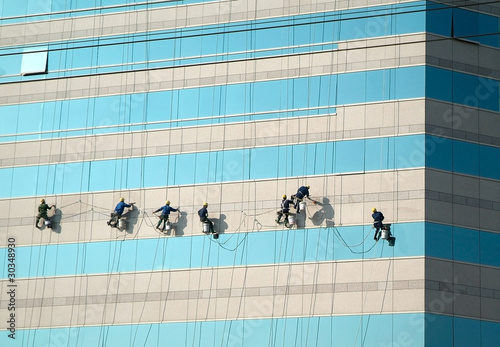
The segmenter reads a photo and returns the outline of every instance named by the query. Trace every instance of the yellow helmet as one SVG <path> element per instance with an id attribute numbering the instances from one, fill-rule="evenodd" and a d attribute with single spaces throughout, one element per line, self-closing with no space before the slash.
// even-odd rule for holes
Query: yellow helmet
<path id="1" fill-rule="evenodd" d="M 306 185 L 306 186 L 309 190 L 310 186 L 310 185 Z"/>
<path id="2" fill-rule="evenodd" d="M 205 202 L 204 201 L 203 206 L 208 206 L 208 204 L 209 203 Z"/>
<path id="3" fill-rule="evenodd" d="M 168 201 L 167 199 L 165 202 L 166 205 L 169 205 L 170 203 L 169 199 Z"/>
<path id="4" fill-rule="evenodd" d="M 42 198 L 40 201 L 41 203 L 45 203 L 45 199 Z"/>
<path id="5" fill-rule="evenodd" d="M 122 196 L 119 201 L 122 202 L 126 201 L 125 200 Z"/>
<path id="6" fill-rule="evenodd" d="M 282 194 L 282 198 L 285 199 L 288 197 L 284 194 L 283 196 Z"/>
<path id="7" fill-rule="evenodd" d="M 374 206 L 372 209 L 372 212 L 377 212 L 377 210 Z"/>

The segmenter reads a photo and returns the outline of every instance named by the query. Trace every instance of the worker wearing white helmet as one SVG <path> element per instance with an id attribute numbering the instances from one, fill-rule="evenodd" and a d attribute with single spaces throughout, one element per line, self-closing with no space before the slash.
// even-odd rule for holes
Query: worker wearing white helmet
<path id="1" fill-rule="evenodd" d="M 165 226 L 166 223 L 168 223 L 169 217 L 170 212 L 176 212 L 180 210 L 178 209 L 172 208 L 170 205 L 170 201 L 166 199 L 165 204 L 165 205 L 159 208 L 152 213 L 158 213 L 156 212 L 162 211 L 159 221 L 156 227 L 158 229 L 162 230 Z M 163 221 L 163 226 L 161 229 L 160 226 Z"/>

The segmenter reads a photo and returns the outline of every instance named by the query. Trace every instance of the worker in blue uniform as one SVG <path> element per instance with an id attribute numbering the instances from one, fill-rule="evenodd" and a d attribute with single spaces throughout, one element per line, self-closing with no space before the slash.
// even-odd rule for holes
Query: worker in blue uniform
<path id="1" fill-rule="evenodd" d="M 373 227 L 375 228 L 374 240 L 377 241 L 380 239 L 381 234 L 380 229 L 382 229 L 384 226 L 382 222 L 384 219 L 384 215 L 374 207 L 372 209 L 372 217 L 374 221 Z"/>
<path id="2" fill-rule="evenodd" d="M 131 203 L 129 204 L 125 203 L 125 198 L 121 197 L 119 202 L 116 206 L 114 211 L 111 215 L 111 219 L 106 223 L 112 227 L 116 227 L 123 213 L 125 208 L 129 208 L 133 206 L 134 204 L 135 203 Z"/>
<path id="3" fill-rule="evenodd" d="M 298 190 L 296 194 L 291 196 L 292 200 L 294 200 L 294 206 L 297 211 L 297 214 L 299 211 L 299 203 L 304 200 L 303 199 L 307 197 L 310 200 L 312 200 L 309 195 L 309 190 L 310 186 L 308 185 L 304 186 L 301 186 Z"/>
<path id="4" fill-rule="evenodd" d="M 171 207 L 170 205 L 170 201 L 166 199 L 165 204 L 165 205 L 159 208 L 152 213 L 156 213 L 160 211 L 161 211 L 160 219 L 156 227 L 156 228 L 161 230 L 164 229 L 166 224 L 168 223 L 169 217 L 170 212 L 176 212 L 180 210 Z M 160 226 L 163 221 L 163 226 L 161 229 Z"/>
<path id="5" fill-rule="evenodd" d="M 208 209 L 207 211 L 208 203 L 206 202 L 204 202 L 203 206 L 198 212 L 199 217 L 201 222 L 204 223 L 209 224 L 209 228 L 211 233 L 215 233 L 213 225 L 214 225 L 212 221 L 209 219 L 208 218 Z"/>
<path id="6" fill-rule="evenodd" d="M 288 214 L 289 214 L 290 205 L 293 204 L 293 201 L 289 199 L 288 200 L 286 195 L 283 195 L 282 197 L 281 208 L 278 212 L 277 210 L 277 217 L 276 222 L 279 223 L 281 222 L 281 218 L 284 216 L 286 222 Z"/>

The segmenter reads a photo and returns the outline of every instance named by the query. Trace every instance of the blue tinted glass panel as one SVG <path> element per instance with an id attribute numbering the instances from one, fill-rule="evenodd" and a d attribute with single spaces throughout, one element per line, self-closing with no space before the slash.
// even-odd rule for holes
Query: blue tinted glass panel
<path id="1" fill-rule="evenodd" d="M 481 340 L 482 346 L 495 346 L 500 340 L 500 324 L 496 322 L 481 321 Z"/>
<path id="2" fill-rule="evenodd" d="M 19 108 L 18 105 L 10 105 L 1 107 L 0 117 L 0 121 L 2 125 L 0 128 L 0 135 L 15 134 L 16 132 L 22 132 L 24 130 L 20 129 L 19 131 L 17 129 L 17 122 L 15 121 L 18 117 L 18 112 Z"/>
<path id="3" fill-rule="evenodd" d="M 366 75 L 366 102 L 371 102 L 381 100 L 386 100 L 389 96 L 389 87 L 388 72 L 385 70 L 379 70 L 377 71 L 372 71 Z"/>
<path id="4" fill-rule="evenodd" d="M 23 112 L 19 114 L 16 118 L 11 118 L 8 122 L 13 124 L 13 120 L 17 119 L 18 125 L 17 132 L 38 132 L 42 127 L 43 104 L 28 104 L 23 108 Z"/>
<path id="5" fill-rule="evenodd" d="M 255 43 L 256 49 L 263 49 L 281 46 L 286 44 L 286 30 L 279 28 L 274 28 L 270 29 L 258 30 L 255 33 Z"/>
<path id="6" fill-rule="evenodd" d="M 215 182 L 215 174 L 216 172 L 213 167 L 211 168 L 211 161 L 216 160 L 215 157 L 216 153 L 195 153 L 194 165 L 196 165 L 192 168 L 194 175 L 194 182 L 200 183 Z"/>
<path id="7" fill-rule="evenodd" d="M 250 179 L 256 179 L 272 177 L 276 177 L 278 161 L 277 162 L 279 147 L 273 147 L 268 149 L 264 150 L 255 149 L 251 150 L 250 167 Z"/>
<path id="8" fill-rule="evenodd" d="M 469 262 L 474 263 L 480 263 L 479 254 L 479 233 L 477 230 L 473 230 L 461 228 L 453 227 L 453 259 L 459 261 Z"/>
<path id="9" fill-rule="evenodd" d="M 196 154 L 194 153 L 190 153 L 192 154 L 178 155 L 175 156 L 175 162 L 173 167 L 175 170 L 175 175 L 174 184 L 186 184 L 194 182 L 195 172 L 194 173 Z"/>
<path id="10" fill-rule="evenodd" d="M 150 187 L 163 186 L 167 185 L 167 176 L 170 158 L 168 157 L 146 157 L 144 160 L 144 185 Z"/>
<path id="11" fill-rule="evenodd" d="M 359 141 L 342 141 L 336 143 L 335 166 L 336 172 L 356 172 L 364 170 L 365 148 L 364 143 Z"/>
<path id="12" fill-rule="evenodd" d="M 222 181 L 232 181 L 245 179 L 249 179 L 249 158 L 252 158 L 249 150 L 236 150 L 234 151 L 224 151 L 222 156 L 222 160 L 220 163 L 222 170 L 218 169 L 222 174 L 221 177 L 217 177 Z M 258 154 L 255 159 L 259 160 Z"/>
<path id="13" fill-rule="evenodd" d="M 453 259 L 452 244 L 453 246 L 453 234 L 452 227 L 450 226 L 432 223 L 425 223 L 425 254 L 428 256 L 446 259 Z"/>
<path id="14" fill-rule="evenodd" d="M 481 327 L 481 323 L 479 320 L 467 319 L 458 317 L 454 317 L 454 340 L 453 347 L 458 347 L 481 346 L 481 333 L 480 335 Z"/>
<path id="15" fill-rule="evenodd" d="M 338 84 L 339 84 L 337 93 L 338 99 L 338 104 L 345 104 L 365 102 L 366 98 L 366 90 L 365 86 L 366 82 L 366 76 L 367 72 L 354 72 L 356 73 L 342 74 L 338 75 Z"/>
<path id="16" fill-rule="evenodd" d="M 225 89 L 225 108 L 226 114 L 240 114 L 251 111 L 245 106 L 248 106 L 252 99 L 250 97 L 250 86 L 245 84 L 237 84 L 235 85 L 228 85 Z"/>
<path id="17" fill-rule="evenodd" d="M 483 14 L 479 13 L 479 31 L 482 35 L 479 37 L 479 41 L 481 44 L 488 45 L 494 47 L 499 47 L 500 40 L 499 29 L 500 20 L 496 17 Z"/>
<path id="18" fill-rule="evenodd" d="M 459 141 L 453 141 L 453 171 L 473 175 L 479 175 L 479 150 L 480 146 L 476 144 Z"/>
<path id="19" fill-rule="evenodd" d="M 13 169 L 4 169 L 0 170 L 0 181 L 3 182 L 12 182 L 12 179 L 14 171 Z M 5 197 L 12 196 L 11 192 L 12 186 L 11 184 L 4 184 L 0 185 L 0 196 Z"/>
<path id="20" fill-rule="evenodd" d="M 480 237 L 480 250 L 481 264 L 495 266 L 500 266 L 500 259 L 498 255 L 500 251 L 500 237 L 498 237 L 498 234 L 487 232 L 481 232 Z"/>
<path id="21" fill-rule="evenodd" d="M 329 347 L 334 345 L 345 346 L 361 346 L 363 341 L 370 345 L 377 346 L 395 345 L 395 342 L 403 345 L 411 343 L 424 347 L 424 329 L 415 329 L 414 322 L 425 321 L 424 314 L 416 314 L 357 315 L 347 316 L 302 317 L 263 319 L 254 319 L 190 322 L 175 322 L 167 323 L 114 325 L 106 327 L 81 327 L 42 329 L 16 331 L 16 339 L 21 341 L 29 339 L 37 346 L 51 345 L 63 341 L 70 346 L 98 346 L 102 345 L 119 346 L 130 346 L 139 344 L 146 347 L 161 346 L 167 340 L 171 346 L 220 346 L 224 345 L 244 347 L 267 346 L 306 346 Z M 9 331 L 4 329 L 0 334 L 0 338 L 8 339 Z M 265 309 L 266 305 L 262 304 L 258 309 Z M 358 336 L 363 332 L 362 339 Z M 386 333 L 380 334 L 381 329 Z"/>
<path id="22" fill-rule="evenodd" d="M 279 109 L 280 105 L 280 97 L 281 85 L 280 81 L 272 81 L 268 82 L 262 82 L 256 83 L 252 91 L 252 103 L 254 112 L 259 112 L 272 109 L 274 110 Z M 307 93 L 307 89 L 302 91 Z"/>
<path id="23" fill-rule="evenodd" d="M 68 64 L 68 68 L 70 67 L 77 68 L 88 67 L 96 64 L 97 60 L 97 54 L 98 48 L 88 47 L 90 48 L 81 48 L 67 51 L 68 57 L 66 64 Z"/>
<path id="24" fill-rule="evenodd" d="M 478 87 L 478 81 L 476 76 L 469 75 L 461 73 L 453 73 L 453 102 L 474 107 L 479 107 L 479 101 L 475 95 Z"/>
<path id="25" fill-rule="evenodd" d="M 392 235 L 397 239 L 394 247 L 389 247 L 384 243 L 382 246 L 382 254 L 388 255 L 392 252 L 395 257 L 403 256 L 403 254 L 417 254 L 419 253 L 426 254 L 426 242 L 427 238 L 426 233 L 426 223 L 412 223 L 394 224 L 393 221 L 394 217 L 386 213 L 384 223 L 392 223 L 391 230 Z M 367 231 L 371 236 L 374 232 L 370 227 Z M 408 235 L 412 235 L 412 240 L 407 238 Z"/>
<path id="26" fill-rule="evenodd" d="M 110 187 L 118 188 L 115 183 L 115 173 L 117 161 L 111 160 L 113 161 L 95 161 L 90 164 L 90 185 L 89 187 L 91 191 L 98 191 L 103 190 L 110 189 Z"/>
<path id="27" fill-rule="evenodd" d="M 479 161 L 480 159 L 480 176 L 489 178 L 500 179 L 500 149 L 498 148 L 486 146 L 480 146 L 479 154 L 480 156 Z"/>
<path id="28" fill-rule="evenodd" d="M 146 112 L 147 118 L 145 119 L 149 122 L 153 122 L 165 120 L 170 119 L 169 115 L 171 111 L 171 92 L 158 92 L 148 93 L 146 98 L 147 100 L 146 104 L 147 114 Z"/>
<path id="29" fill-rule="evenodd" d="M 56 167 L 54 166 L 43 166 L 38 168 L 37 175 L 37 184 L 36 191 L 37 195 L 50 195 L 55 193 L 55 189 Z"/>
<path id="30" fill-rule="evenodd" d="M 20 54 L 13 54 L 9 55 L 0 55 L 0 76 L 5 75 L 15 75 L 20 74 L 21 68 L 22 59 L 22 55 Z"/>
<path id="31" fill-rule="evenodd" d="M 452 317 L 433 314 L 425 314 L 425 344 L 422 346 L 437 347 L 453 347 L 453 327 L 454 325 Z"/>
<path id="32" fill-rule="evenodd" d="M 469 11 L 458 8 L 453 8 L 453 29 L 454 37 L 468 39 L 476 41 L 478 40 L 477 34 L 478 36 L 480 34 L 479 29 L 479 16 L 477 12 Z"/>
<path id="33" fill-rule="evenodd" d="M 376 139 L 367 139 L 365 142 L 366 149 L 365 150 L 366 154 L 365 161 L 365 170 L 371 171 L 372 170 L 384 170 L 389 169 L 394 167 L 394 154 L 394 138 L 378 138 Z"/>
<path id="34" fill-rule="evenodd" d="M 402 34 L 418 32 L 422 32 L 426 31 L 426 11 L 417 11 L 413 12 L 409 9 L 408 13 L 403 13 L 393 17 L 396 23 L 396 27 L 395 34 L 401 35 Z M 392 29 L 390 32 L 394 32 Z"/>
<path id="35" fill-rule="evenodd" d="M 452 9 L 442 4 L 428 3 L 428 11 L 426 11 L 426 30 L 429 32 L 446 36 L 451 37 L 452 15 Z"/>
<path id="36" fill-rule="evenodd" d="M 35 195 L 36 189 L 36 185 L 39 184 L 43 185 L 47 183 L 43 182 L 37 182 L 37 167 L 16 167 L 12 169 L 13 173 L 12 178 L 10 182 L 12 182 L 12 192 L 16 192 L 24 196 L 30 196 Z M 26 184 L 29 182 L 34 182 L 35 184 Z"/>
<path id="37" fill-rule="evenodd" d="M 291 233 L 287 230 L 268 231 L 256 233 L 221 234 L 219 242 L 225 246 L 224 249 L 204 235 L 179 238 L 166 238 L 145 239 L 24 247 L 19 247 L 17 255 L 20 264 L 16 274 L 19 278 L 77 274 L 110 273 L 121 271 L 140 271 L 168 269 L 180 269 L 193 267 L 253 265 L 275 263 L 283 263 L 328 260 L 337 260 L 415 256 L 424 254 L 422 230 L 423 223 L 405 223 L 393 224 L 392 231 L 397 240 L 398 247 L 390 247 L 384 242 L 376 245 L 371 242 L 362 242 L 373 234 L 371 226 L 360 226 L 312 229 L 298 229 Z M 67 257 L 64 262 L 55 263 L 54 252 L 82 254 L 78 257 Z M 138 252 L 149 249 L 148 256 L 140 257 L 129 257 Z M 212 218 L 224 219 L 223 215 L 210 214 Z M 136 227 L 143 225 L 139 220 Z M 159 254 L 167 254 L 161 258 Z"/>
<path id="38" fill-rule="evenodd" d="M 424 166 L 425 162 L 425 137 L 422 135 L 417 135 L 415 136 L 399 136 L 395 138 L 395 166 L 400 168 L 415 167 L 419 167 Z"/>
<path id="39" fill-rule="evenodd" d="M 432 98 L 439 100 L 448 101 L 452 102 L 452 91 L 455 91 L 452 87 L 452 72 L 448 70 L 431 67 L 426 67 L 426 83 L 425 88 L 426 96 Z"/>
<path id="40" fill-rule="evenodd" d="M 145 158 L 131 158 L 127 160 L 126 165 L 123 170 L 123 174 L 125 175 L 124 180 L 126 180 L 126 187 L 140 187 L 144 186 L 143 181 L 144 168 L 144 164 Z"/>
<path id="41" fill-rule="evenodd" d="M 168 156 L 144 157 L 128 163 L 128 159 L 111 160 L 71 163 L 0 169 L 4 172 L 15 170 L 20 170 L 14 181 L 11 196 L 23 196 L 37 187 L 37 176 L 29 170 L 48 170 L 55 173 L 54 178 L 46 178 L 53 181 L 54 191 L 58 193 L 73 193 L 83 191 L 127 189 L 141 188 L 134 184 L 152 187 L 175 184 L 187 184 L 219 181 L 229 181 L 253 178 L 267 178 L 332 173 L 369 171 L 383 169 L 423 167 L 425 158 L 424 151 L 427 150 L 427 166 L 451 171 L 450 165 L 453 159 L 453 172 L 479 175 L 478 157 L 481 150 L 480 145 L 449 140 L 433 136 L 413 135 L 389 138 L 327 142 L 276 147 L 258 147 L 253 149 L 217 151 L 211 153 L 209 157 L 200 153 L 187 153 Z M 127 172 L 138 169 L 141 173 L 141 178 L 128 179 Z M 74 149 L 78 151 L 92 144 L 82 141 Z M 454 159 L 449 157 L 452 145 L 456 147 Z M 277 167 L 269 166 L 269 162 L 276 162 Z M 487 161 L 491 159 L 483 154 L 482 158 Z M 202 164 L 208 161 L 209 168 Z M 195 162 L 200 155 L 200 163 Z"/>
<path id="42" fill-rule="evenodd" d="M 478 100 L 477 105 L 480 108 L 496 111 L 500 111 L 499 103 L 500 97 L 499 88 L 500 84 L 499 81 L 483 78 L 485 77 L 476 77 L 478 84 L 477 88 L 474 92 L 474 97 Z M 472 101 L 464 103 L 467 105 L 474 105 L 473 98 Z"/>
<path id="43" fill-rule="evenodd" d="M 415 67 L 411 67 L 403 69 L 396 69 L 396 99 L 403 99 L 408 98 L 423 97 L 425 92 L 425 73 L 426 71 L 424 66 L 419 66 Z"/>
<path id="44" fill-rule="evenodd" d="M 57 136 L 70 136 L 111 133 L 121 131 L 168 128 L 174 126 L 195 125 L 277 118 L 288 116 L 302 116 L 335 112 L 331 106 L 336 103 L 337 91 L 337 75 L 252 83 L 157 92 L 138 94 L 26 104 L 19 105 L 20 114 L 32 116 L 31 107 L 46 108 L 52 117 L 43 120 L 42 128 L 39 124 L 33 131 L 70 130 Z M 338 75 L 338 104 L 363 102 L 367 99 L 393 99 L 397 94 L 406 93 L 408 97 L 421 97 L 424 93 L 406 92 L 400 91 L 412 84 L 407 80 L 405 85 L 395 88 L 395 76 L 408 74 L 400 70 L 373 71 Z M 201 117 L 209 118 L 195 122 L 168 122 L 172 119 L 197 119 Z M 11 124 L 2 130 L 11 134 L 23 132 Z M 234 115 L 242 115 L 246 112 L 258 112 L 262 114 L 243 117 L 220 117 Z M 22 134 L 16 139 L 21 140 L 31 139 L 29 134 Z M 13 107 L 2 106 L 1 111 L 14 112 Z M 284 114 L 270 111 L 290 110 Z M 133 127 L 117 125 L 138 123 Z M 141 124 L 144 122 L 157 122 L 154 124 Z M 44 139 L 52 135 L 43 133 Z M 0 138 L 4 142 L 13 138 Z M 365 87 L 365 81 L 370 84 L 370 88 Z M 92 127 L 99 127 L 99 129 L 84 129 Z M 488 89 L 492 89 L 492 85 L 488 84 Z M 30 121 L 31 126 L 37 124 Z"/>
<path id="45" fill-rule="evenodd" d="M 426 139 L 426 164 L 427 166 L 439 169 L 451 171 L 453 163 L 453 151 L 454 141 L 449 139 L 442 138 L 433 136 L 428 136 Z"/>

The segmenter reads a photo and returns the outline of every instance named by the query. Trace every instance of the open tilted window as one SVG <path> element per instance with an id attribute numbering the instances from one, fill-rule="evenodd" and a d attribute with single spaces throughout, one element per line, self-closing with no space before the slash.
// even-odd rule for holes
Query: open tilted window
<path id="1" fill-rule="evenodd" d="M 43 74 L 47 73 L 47 64 L 48 52 L 47 47 L 37 47 L 35 48 L 28 48 L 24 50 L 22 58 L 21 69 L 21 75 Z"/>

